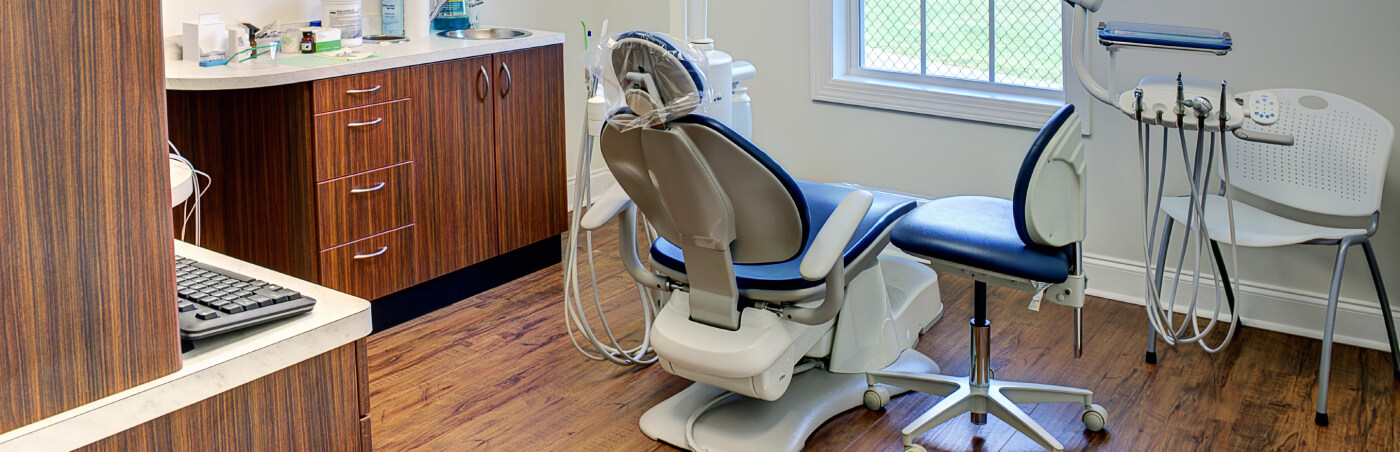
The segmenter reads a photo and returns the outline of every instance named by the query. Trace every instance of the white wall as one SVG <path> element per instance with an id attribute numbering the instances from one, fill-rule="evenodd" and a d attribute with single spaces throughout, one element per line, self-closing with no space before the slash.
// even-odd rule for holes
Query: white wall
<path id="1" fill-rule="evenodd" d="M 260 26 L 270 23 L 274 20 L 280 20 L 284 23 L 306 22 L 320 19 L 320 0 L 245 0 L 232 2 L 212 0 L 162 0 L 164 35 L 177 35 L 181 33 L 183 22 L 196 20 L 200 13 L 218 12 L 224 22 L 248 22 Z M 370 14 L 369 7 L 374 6 L 373 11 L 377 14 L 378 2 L 374 0 L 367 0 L 365 14 Z"/>

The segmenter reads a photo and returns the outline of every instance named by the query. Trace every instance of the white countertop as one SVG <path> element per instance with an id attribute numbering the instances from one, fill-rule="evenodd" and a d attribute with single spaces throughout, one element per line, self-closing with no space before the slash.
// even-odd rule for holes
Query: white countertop
<path id="1" fill-rule="evenodd" d="M 0 451 L 65 451 L 80 447 L 131 428 L 367 336 L 372 330 L 370 302 L 182 242 L 175 241 L 176 254 L 298 291 L 317 300 L 315 308 L 306 314 L 197 341 L 194 350 L 182 355 L 183 368 L 172 374 L 0 435 Z"/>
<path id="2" fill-rule="evenodd" d="M 366 44 L 354 50 L 375 50 L 377 57 L 358 61 L 346 62 L 324 67 L 306 68 L 279 64 L 201 67 L 195 62 L 166 59 L 166 89 L 189 91 L 243 89 L 282 85 L 424 64 L 563 43 L 565 38 L 563 33 L 535 30 L 529 30 L 534 34 L 528 37 L 503 40 L 464 40 L 445 38 L 437 36 L 411 37 L 409 42 L 397 44 Z M 278 58 L 300 56 L 296 54 L 280 54 Z"/>

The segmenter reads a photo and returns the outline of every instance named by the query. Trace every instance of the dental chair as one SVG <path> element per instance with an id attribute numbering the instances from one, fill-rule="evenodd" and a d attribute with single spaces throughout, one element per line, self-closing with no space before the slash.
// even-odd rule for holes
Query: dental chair
<path id="1" fill-rule="evenodd" d="M 664 37 L 642 32 L 623 33 L 611 48 L 609 80 L 626 92 L 627 107 L 613 114 L 610 124 L 645 122 L 643 128 L 605 127 L 601 137 L 601 153 L 618 184 L 599 199 L 583 219 L 585 228 L 596 228 L 618 216 L 623 263 L 632 277 L 647 287 L 669 297 L 651 327 L 653 347 L 664 370 L 697 383 L 649 409 L 639 422 L 647 436 L 689 450 L 800 450 L 811 433 L 829 418 L 863 404 L 879 410 L 898 389 L 868 384 L 867 370 L 938 373 L 937 364 L 911 348 L 942 312 L 935 272 L 907 258 L 881 256 L 896 220 L 916 207 L 913 199 L 794 179 L 755 145 L 717 121 L 695 113 L 701 105 L 675 101 L 698 98 L 705 91 L 703 75 Z M 650 266 L 642 264 L 636 248 L 638 210 L 658 237 L 650 248 Z"/>
<path id="2" fill-rule="evenodd" d="M 1044 299 L 1074 308 L 1075 356 L 1081 354 L 1081 313 L 1085 284 L 1080 243 L 1085 237 L 1086 174 L 1080 122 L 1073 105 L 1066 105 L 1053 115 L 1037 136 L 1021 167 L 1011 200 L 978 196 L 962 196 L 937 199 L 924 204 L 902 218 L 892 231 L 892 243 L 903 251 L 929 261 L 932 268 L 974 279 L 974 316 L 971 322 L 971 375 L 962 378 L 904 371 L 874 371 L 869 373 L 869 383 L 890 385 L 945 397 L 902 431 L 905 451 L 923 451 L 913 440 L 926 431 L 967 411 L 973 424 L 984 424 L 989 412 L 1049 450 L 1063 450 L 1062 444 L 1014 404 L 1050 402 L 1079 402 L 1085 406 L 1081 418 L 1088 430 L 1099 431 L 1106 422 L 1106 410 L 1092 402 L 1092 392 L 1083 389 L 994 380 L 990 366 L 990 323 L 986 316 L 987 283 L 1028 291 L 1043 290 Z"/>

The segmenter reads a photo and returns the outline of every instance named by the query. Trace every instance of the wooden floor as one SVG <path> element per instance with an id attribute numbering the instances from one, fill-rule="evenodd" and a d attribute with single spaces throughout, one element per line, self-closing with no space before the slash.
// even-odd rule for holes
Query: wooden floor
<path id="1" fill-rule="evenodd" d="M 1072 358 L 1070 310 L 1053 304 L 1038 313 L 1027 310 L 1028 294 L 994 287 L 991 291 L 993 365 L 1000 379 L 1088 387 L 1110 414 L 1106 432 L 1084 432 L 1075 403 L 1021 405 L 1070 450 L 1352 450 L 1375 451 L 1400 449 L 1400 385 L 1392 377 L 1388 355 L 1382 352 L 1341 345 L 1334 352 L 1330 403 L 1331 427 L 1321 428 L 1312 423 L 1320 341 L 1244 327 L 1229 350 L 1212 356 L 1195 347 L 1160 348 L 1161 364 L 1144 365 L 1145 321 L 1139 306 L 1092 298 L 1085 310 L 1085 356 Z M 521 450 L 675 450 L 646 438 L 636 425 L 644 410 L 690 384 L 655 367 L 631 369 L 585 359 L 575 350 L 564 328 L 560 266 L 554 266 L 376 335 L 369 342 L 373 439 L 376 450 Z M 807 442 L 809 450 L 900 451 L 900 429 L 939 399 L 922 394 L 901 395 L 879 413 L 858 407 L 828 421 Z M 945 315 L 917 345 L 952 375 L 968 374 L 968 319 L 971 314 L 971 281 L 946 275 L 940 279 Z M 996 419 L 975 427 L 962 417 L 930 430 L 916 441 L 932 450 L 1038 450 L 1036 444 Z M 615 231 L 597 233 L 600 289 L 617 331 L 634 337 L 641 325 L 636 291 L 618 261 Z"/>

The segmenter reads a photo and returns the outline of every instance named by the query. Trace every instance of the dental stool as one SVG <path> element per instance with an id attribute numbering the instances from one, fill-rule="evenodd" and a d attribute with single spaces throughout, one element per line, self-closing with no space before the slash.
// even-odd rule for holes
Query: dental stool
<path id="1" fill-rule="evenodd" d="M 664 370 L 697 383 L 649 409 L 639 422 L 647 436 L 688 450 L 798 451 L 813 431 L 831 417 L 866 402 L 866 371 L 938 372 L 935 362 L 911 348 L 942 312 L 935 272 L 909 259 L 881 256 L 895 221 L 915 207 L 914 199 L 794 179 L 754 144 L 715 120 L 696 114 L 706 79 L 676 45 L 661 35 L 632 31 L 605 42 L 608 53 L 600 78 L 608 89 L 629 91 L 627 107 L 614 113 L 601 137 L 601 153 L 617 183 L 586 213 L 582 225 L 593 230 L 618 216 L 622 259 L 629 274 L 644 286 L 667 297 L 651 328 L 654 349 Z M 639 210 L 658 237 L 651 247 L 649 267 L 638 257 L 636 217 Z"/>
<path id="2" fill-rule="evenodd" d="M 987 283 L 1029 291 L 1044 289 L 1045 299 L 1075 308 L 1075 355 L 1081 354 L 1080 327 L 1085 284 L 1080 243 L 1085 235 L 1085 167 L 1079 120 L 1071 104 L 1055 113 L 1040 132 L 1021 167 L 1012 200 L 975 196 L 948 197 L 925 203 L 901 219 L 892 232 L 892 243 L 907 253 L 929 260 L 933 268 L 974 279 L 974 316 L 971 322 L 971 375 L 958 378 L 936 374 L 895 371 L 870 371 L 868 382 L 905 388 L 945 397 L 901 432 L 906 451 L 922 451 L 912 440 L 924 432 L 967 411 L 974 424 L 983 425 L 989 412 L 1048 449 L 1058 451 L 1064 446 L 1019 408 L 1016 403 L 1077 402 L 1085 407 L 1081 419 L 1090 431 L 1100 431 L 1106 422 L 1106 410 L 1092 402 L 1092 392 L 1082 389 L 1027 383 L 1004 382 L 992 379 L 989 324 L 986 314 Z"/>

